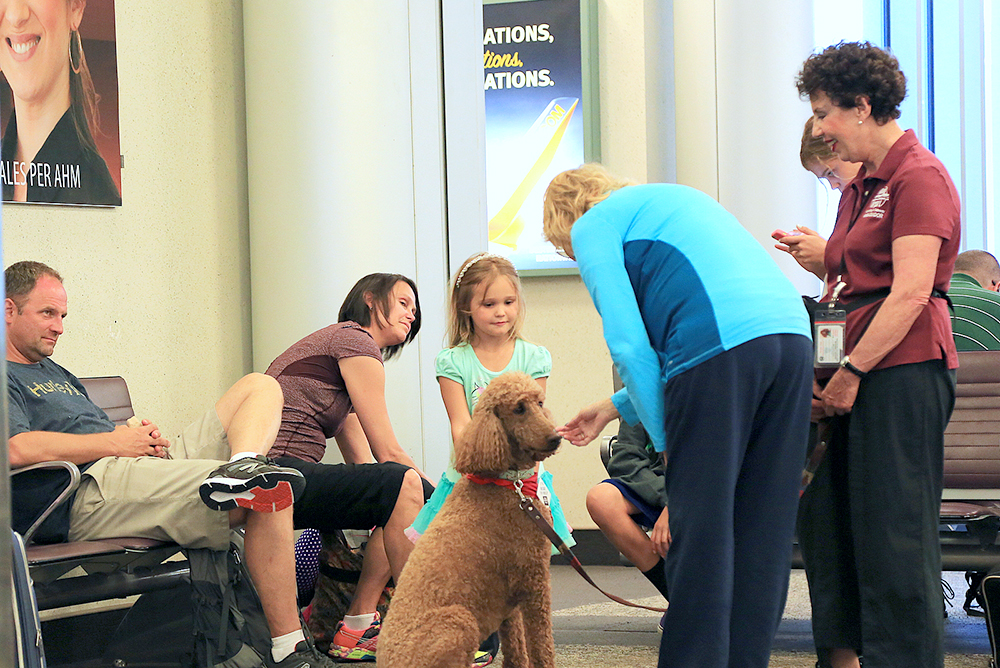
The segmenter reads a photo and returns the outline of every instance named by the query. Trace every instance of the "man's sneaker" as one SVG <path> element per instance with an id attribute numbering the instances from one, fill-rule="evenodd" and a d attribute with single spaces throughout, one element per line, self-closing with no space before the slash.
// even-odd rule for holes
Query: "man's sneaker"
<path id="1" fill-rule="evenodd" d="M 317 650 L 310 640 L 306 639 L 296 644 L 293 652 L 280 662 L 273 661 L 268 650 L 265 659 L 265 668 L 335 668 L 337 664 Z"/>
<path id="2" fill-rule="evenodd" d="M 239 507 L 246 508 L 258 512 L 276 512 L 289 507 L 305 488 L 305 480 L 301 473 L 295 469 L 278 466 L 264 456 L 259 455 L 226 463 L 216 469 L 200 486 L 200 494 L 204 503 L 214 510 L 226 511 Z"/>
<path id="3" fill-rule="evenodd" d="M 498 653 L 500 648 L 500 640 L 498 632 L 494 632 L 484 640 L 476 650 L 471 666 L 473 668 L 479 668 L 490 665 L 494 660 Z"/>
<path id="4" fill-rule="evenodd" d="M 373 623 L 363 631 L 355 631 L 347 628 L 343 621 L 339 622 L 329 650 L 331 656 L 340 661 L 375 661 L 376 648 L 381 624 L 381 619 L 376 611 Z"/>
<path id="5" fill-rule="evenodd" d="M 492 664 L 495 658 L 495 657 L 490 651 L 478 650 L 475 653 L 471 668 L 480 668 Z"/>

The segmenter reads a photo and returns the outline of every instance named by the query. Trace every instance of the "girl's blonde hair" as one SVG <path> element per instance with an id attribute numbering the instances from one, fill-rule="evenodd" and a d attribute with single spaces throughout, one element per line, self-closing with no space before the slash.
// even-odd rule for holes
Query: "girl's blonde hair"
<path id="1" fill-rule="evenodd" d="M 800 149 L 800 160 L 802 165 L 806 170 L 810 170 L 812 166 L 817 164 L 824 168 L 832 158 L 836 157 L 827 144 L 821 137 L 812 137 L 813 125 L 813 118 L 809 117 L 805 124 Z"/>
<path id="2" fill-rule="evenodd" d="M 615 176 L 598 163 L 587 163 L 578 168 L 565 171 L 553 178 L 545 192 L 543 206 L 543 232 L 545 239 L 572 258 L 571 229 L 573 224 L 592 207 L 605 199 L 617 190 L 630 185 L 635 185 L 633 181 Z"/>
<path id="3" fill-rule="evenodd" d="M 467 259 L 462 265 L 452 280 L 449 307 L 448 347 L 452 347 L 471 342 L 474 329 L 471 315 L 473 298 L 477 288 L 484 283 L 486 291 L 500 277 L 507 277 L 514 287 L 518 302 L 518 312 L 508 336 L 512 339 L 519 338 L 524 319 L 525 307 L 520 281 L 516 269 L 508 259 L 491 253 L 478 253 Z"/>

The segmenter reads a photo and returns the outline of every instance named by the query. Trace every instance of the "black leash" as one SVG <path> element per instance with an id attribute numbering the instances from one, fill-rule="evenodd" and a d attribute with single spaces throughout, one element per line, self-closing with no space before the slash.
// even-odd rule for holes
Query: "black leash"
<path id="1" fill-rule="evenodd" d="M 812 481 L 819 466 L 824 458 L 829 442 L 832 429 L 832 420 L 828 417 L 819 420 L 817 424 L 817 441 L 808 459 L 802 475 L 800 497 L 806 488 Z"/>
<path id="2" fill-rule="evenodd" d="M 519 508 L 531 518 L 542 532 L 564 557 L 568 559 L 572 567 L 591 585 L 611 600 L 627 606 L 659 612 L 666 612 L 666 608 L 654 607 L 636 603 L 607 592 L 597 585 L 587 573 L 575 555 L 528 497 L 522 494 L 520 481 L 514 481 L 514 487 L 520 498 Z"/>

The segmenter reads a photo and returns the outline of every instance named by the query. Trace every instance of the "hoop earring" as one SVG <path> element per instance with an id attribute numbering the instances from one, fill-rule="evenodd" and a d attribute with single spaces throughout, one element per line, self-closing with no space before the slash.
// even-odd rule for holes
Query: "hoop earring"
<path id="1" fill-rule="evenodd" d="M 80 74 L 83 60 L 82 41 L 78 31 L 75 30 L 71 32 L 71 37 L 68 50 L 69 52 L 69 62 L 73 73 Z M 78 54 L 75 65 L 74 62 L 73 49 L 74 37 L 76 42 Z"/>

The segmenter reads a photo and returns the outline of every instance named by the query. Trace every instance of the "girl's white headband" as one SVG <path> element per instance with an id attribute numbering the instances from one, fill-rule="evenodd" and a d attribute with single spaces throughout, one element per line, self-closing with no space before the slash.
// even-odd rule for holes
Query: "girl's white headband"
<path id="1" fill-rule="evenodd" d="M 501 257 L 492 253 L 484 252 L 474 257 L 470 260 L 467 263 L 461 270 L 457 276 L 455 282 L 455 289 L 458 289 L 464 276 L 470 267 L 481 260 L 490 257 Z"/>

